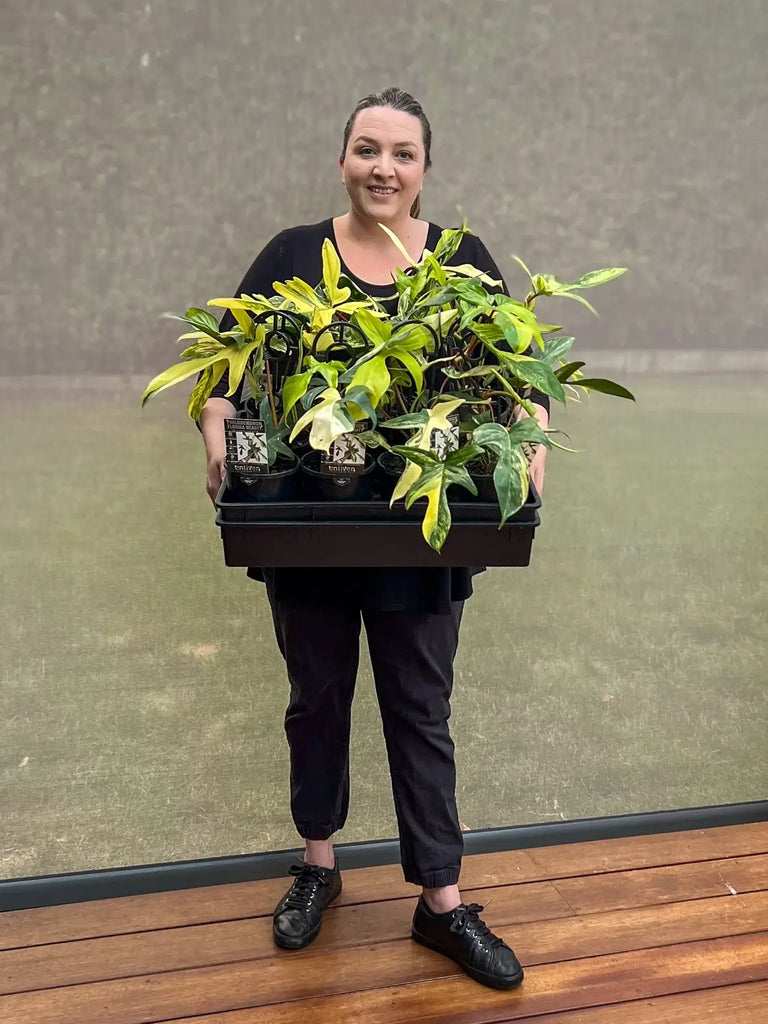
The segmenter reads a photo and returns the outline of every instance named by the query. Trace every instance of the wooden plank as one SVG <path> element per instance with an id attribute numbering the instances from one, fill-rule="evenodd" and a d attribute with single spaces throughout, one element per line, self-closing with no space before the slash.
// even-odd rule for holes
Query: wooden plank
<path id="1" fill-rule="evenodd" d="M 742 825 L 595 841 L 565 846 L 549 846 L 529 850 L 534 861 L 542 868 L 544 878 L 554 878 L 611 871 L 717 859 L 763 853 L 768 853 L 768 821 Z M 766 818 L 768 818 L 768 801 L 766 801 Z"/>
<path id="2" fill-rule="evenodd" d="M 170 927 L 178 927 L 251 917 L 256 914 L 271 916 L 274 907 L 294 879 L 286 877 L 261 881 L 229 884 L 0 913 L 0 950 L 49 943 Z M 543 872 L 532 860 L 526 850 L 464 858 L 460 883 L 466 889 L 523 883 L 540 880 Z M 400 864 L 342 871 L 343 891 L 338 905 L 352 905 L 379 901 L 383 892 L 391 899 L 417 896 L 421 888 L 404 881 Z"/>
<path id="3" fill-rule="evenodd" d="M 576 914 L 586 914 L 601 911 L 730 894 L 732 889 L 741 893 L 768 889 L 768 854 L 747 857 L 644 869 L 556 880 L 553 884 Z"/>
<path id="4" fill-rule="evenodd" d="M 545 882 L 501 889 L 483 914 L 485 921 L 512 946 L 528 965 L 587 957 L 649 947 L 768 930 L 768 893 L 687 901 L 683 903 L 574 917 Z M 275 949 L 268 919 L 256 919 L 157 931 L 14 950 L 0 954 L 0 993 L 18 992 L 167 971 L 297 955 Z M 315 953 L 400 940 L 409 942 L 413 899 L 329 910 L 320 935 L 308 952 Z"/>
<path id="5" fill-rule="evenodd" d="M 193 967 L 198 967 L 293 954 L 279 952 L 272 939 L 271 918 L 258 917 L 245 920 L 159 930 L 10 950 L 0 953 L 0 994 Z M 326 914 L 321 933 L 311 947 L 312 953 L 402 939 L 410 935 L 411 921 L 416 901 L 412 898 L 344 907 L 333 905 Z M 487 895 L 491 899 L 485 919 L 491 927 L 513 926 L 523 922 L 566 917 L 572 913 L 550 882 L 465 892 L 468 900 Z"/>
<path id="6" fill-rule="evenodd" d="M 303 954 L 300 965 L 287 957 L 235 965 L 172 972 L 0 997 L 0 1019 L 7 1024 L 81 1024 L 85 1021 L 115 1024 L 143 1024 L 261 1005 L 260 1022 L 318 1024 L 357 1017 L 369 1024 L 391 1024 L 433 1019 L 467 1005 L 483 1010 L 483 1021 L 510 1021 L 533 1015 L 768 979 L 768 932 L 745 935 L 531 967 L 522 988 L 501 994 L 457 975 L 449 961 L 412 943 L 396 942 L 323 954 Z M 416 984 L 440 979 L 440 984 Z"/>
<path id="7" fill-rule="evenodd" d="M 763 1024 L 768 1006 L 768 982 L 753 982 L 746 984 L 659 997 L 646 1000 L 540 1016 L 523 1018 L 519 1024 L 611 1024 L 715 1024 L 727 1020 L 729 1024 Z M 446 1019 L 445 1024 L 463 1024 L 460 1017 Z M 248 1024 L 244 1018 L 231 1020 L 226 1024 Z M 204 1024 L 215 1024 L 212 1019 L 196 1018 Z M 219 1018 L 222 1024 L 225 1018 Z"/>
<path id="8" fill-rule="evenodd" d="M 768 997 L 768 982 L 754 982 L 664 996 L 579 1010 L 517 1018 L 518 1024 L 718 1024 L 727 1019 L 728 1024 L 763 1024 Z M 267 1020 L 262 1009 L 249 1009 L 175 1020 L 173 1024 L 292 1024 L 299 1018 L 287 1015 L 274 1017 L 281 1009 L 265 1011 L 270 1015 Z M 423 1024 L 486 1024 L 490 1021 L 507 1024 L 513 1017 L 502 1023 L 497 1016 L 488 1017 L 484 1010 L 458 1011 L 448 1003 L 448 1012 L 417 1018 Z M 324 1003 L 328 1017 L 300 1018 L 310 1024 L 317 1024 L 321 1021 L 342 1020 L 337 1014 L 340 1000 L 336 999 Z M 401 1016 L 390 1018 L 394 1024 L 406 1020 Z M 389 1018 L 371 1019 L 371 1024 L 377 1024 Z"/>
<path id="9" fill-rule="evenodd" d="M 136 896 L 0 913 L 0 949 L 149 930 L 248 918 L 255 913 L 268 915 L 292 880 L 287 877 L 256 882 L 236 883 Z M 471 856 L 464 859 L 461 878 L 462 889 L 474 889 L 578 875 L 676 863 L 685 851 L 701 860 L 733 857 L 768 850 L 768 823 L 759 823 L 694 831 Z M 344 889 L 340 903 L 346 905 L 377 901 L 385 891 L 390 899 L 418 895 L 419 888 L 404 882 L 399 864 L 378 867 L 343 871 Z"/>

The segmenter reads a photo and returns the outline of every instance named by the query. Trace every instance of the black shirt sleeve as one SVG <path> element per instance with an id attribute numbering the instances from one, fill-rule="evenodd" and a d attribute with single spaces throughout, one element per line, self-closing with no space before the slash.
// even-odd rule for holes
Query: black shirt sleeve
<path id="1" fill-rule="evenodd" d="M 285 230 L 270 240 L 254 260 L 231 297 L 239 297 L 244 293 L 248 295 L 262 294 L 269 296 L 274 294 L 273 284 L 276 280 L 281 282 L 293 276 L 292 257 Z M 213 389 L 210 397 L 226 397 L 239 407 L 242 391 L 242 382 L 234 394 L 227 397 L 229 386 L 229 374 L 227 370 Z M 230 310 L 225 310 L 219 325 L 219 331 L 227 331 L 236 325 L 236 319 Z"/>

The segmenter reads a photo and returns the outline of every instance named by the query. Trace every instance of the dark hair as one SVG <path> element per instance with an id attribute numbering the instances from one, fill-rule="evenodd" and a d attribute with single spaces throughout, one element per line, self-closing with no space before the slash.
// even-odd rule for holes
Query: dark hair
<path id="1" fill-rule="evenodd" d="M 341 158 L 345 156 L 355 118 L 360 111 L 374 107 L 386 107 L 417 116 L 421 122 L 425 155 L 425 170 L 431 166 L 431 127 L 428 119 L 421 105 L 410 93 L 395 87 L 390 87 L 378 93 L 372 93 L 359 100 L 347 121 L 344 130 Z M 412 217 L 418 217 L 420 210 L 420 200 L 417 195 L 411 208 L 410 213 Z"/>

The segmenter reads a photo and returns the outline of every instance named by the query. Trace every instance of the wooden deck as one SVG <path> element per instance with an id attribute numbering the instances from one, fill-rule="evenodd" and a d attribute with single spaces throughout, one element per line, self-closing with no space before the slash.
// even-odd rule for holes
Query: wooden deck
<path id="1" fill-rule="evenodd" d="M 0 914 L 0 1021 L 7 1024 L 129 1024 L 175 1020 L 176 1024 L 326 1024 L 387 1024 L 440 1021 L 455 1024 L 513 1021 L 541 1024 L 698 1024 L 703 1021 L 751 1024 L 768 1020 L 768 822 L 468 857 L 462 873 L 463 898 L 486 905 L 483 919 L 515 948 L 527 971 L 522 987 L 506 993 L 489 990 L 468 979 L 451 962 L 413 943 L 408 936 L 417 889 L 403 882 L 399 866 L 343 871 L 344 891 L 338 905 L 328 910 L 319 940 L 301 952 L 277 951 L 271 940 L 271 910 L 292 879 L 225 885 Z"/>

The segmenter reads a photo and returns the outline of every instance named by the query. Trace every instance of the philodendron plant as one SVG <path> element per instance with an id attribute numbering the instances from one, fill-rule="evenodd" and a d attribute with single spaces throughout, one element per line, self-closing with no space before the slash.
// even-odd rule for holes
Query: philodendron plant
<path id="1" fill-rule="evenodd" d="M 142 400 L 196 373 L 200 375 L 190 397 L 189 412 L 195 419 L 226 369 L 229 373 L 229 395 L 234 395 L 242 380 L 263 411 L 268 409 L 273 432 L 279 432 L 281 444 L 308 430 L 310 447 L 325 451 L 352 432 L 367 445 L 393 450 L 406 461 L 390 502 L 404 501 L 408 508 L 421 497 L 427 498 L 422 530 L 430 547 L 441 551 L 451 525 L 448 487 L 457 484 L 475 495 L 477 474 L 492 474 L 502 525 L 526 502 L 529 486 L 527 449 L 532 443 L 564 449 L 554 438 L 560 431 L 540 429 L 530 397 L 533 388 L 562 403 L 593 390 L 633 400 L 631 393 L 613 381 L 583 375 L 584 361 L 570 359 L 574 338 L 563 334 L 561 327 L 539 322 L 534 307 L 540 296 L 571 298 L 594 310 L 579 292 L 608 282 L 625 272 L 621 267 L 595 271 L 567 284 L 549 275 L 532 275 L 519 259 L 531 285 L 520 301 L 501 292 L 501 283 L 471 265 L 449 266 L 468 227 L 443 232 L 435 249 L 414 263 L 396 236 L 382 225 L 411 266 L 394 274 L 398 309 L 390 316 L 380 302 L 362 293 L 342 272 L 339 257 L 329 239 L 323 245 L 323 280 L 315 287 L 297 278 L 273 284 L 274 294 L 209 300 L 208 305 L 231 309 L 237 326 L 221 333 L 213 316 L 202 309 L 190 309 L 182 320 L 197 329 L 181 338 L 193 341 L 177 364 L 150 382 Z"/>

